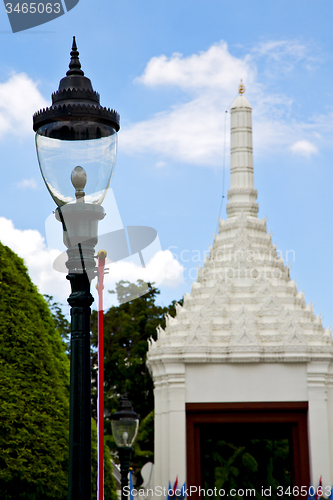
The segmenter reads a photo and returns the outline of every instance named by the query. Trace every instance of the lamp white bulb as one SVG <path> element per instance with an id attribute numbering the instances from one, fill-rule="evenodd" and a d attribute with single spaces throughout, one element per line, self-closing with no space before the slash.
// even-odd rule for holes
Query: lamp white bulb
<path id="1" fill-rule="evenodd" d="M 87 175 L 84 169 L 80 166 L 76 166 L 73 170 L 71 174 L 71 181 L 75 189 L 75 194 L 77 203 L 78 202 L 84 202 L 84 198 L 85 194 L 84 189 L 86 185 L 87 181 Z"/>
<path id="2" fill-rule="evenodd" d="M 123 432 L 122 437 L 125 445 L 127 445 L 128 438 L 128 434 L 125 430 L 125 432 Z"/>

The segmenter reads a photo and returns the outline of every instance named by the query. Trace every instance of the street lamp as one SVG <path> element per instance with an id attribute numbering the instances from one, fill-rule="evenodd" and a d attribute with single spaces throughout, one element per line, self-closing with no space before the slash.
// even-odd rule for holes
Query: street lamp
<path id="1" fill-rule="evenodd" d="M 91 500 L 91 378 L 90 355 L 90 307 L 94 299 L 90 292 L 90 281 L 96 276 L 95 255 L 95 248 L 98 238 L 98 221 L 104 219 L 105 213 L 101 205 L 111 181 L 116 159 L 117 133 L 119 129 L 119 116 L 115 111 L 101 107 L 98 93 L 94 91 L 90 80 L 84 76 L 79 59 L 79 55 L 74 36 L 69 67 L 64 78 L 60 81 L 59 88 L 52 96 L 52 105 L 36 113 L 33 118 L 33 128 L 36 133 L 36 145 L 39 164 L 44 181 L 53 199 L 58 206 L 54 214 L 63 226 L 63 237 L 67 250 L 68 260 L 66 264 L 68 271 L 67 277 L 71 285 L 71 293 L 68 299 L 71 309 L 71 346 L 70 401 L 69 467 L 69 500 Z"/>
<path id="2" fill-rule="evenodd" d="M 112 429 L 112 433 L 117 446 L 119 449 L 119 456 L 121 468 L 121 497 L 123 500 L 129 496 L 124 494 L 124 487 L 128 485 L 128 475 L 130 464 L 130 459 L 132 450 L 132 446 L 137 435 L 139 423 L 139 416 L 134 412 L 130 402 L 127 397 L 126 392 L 122 397 L 122 398 L 117 412 L 112 415 L 111 425 Z"/>

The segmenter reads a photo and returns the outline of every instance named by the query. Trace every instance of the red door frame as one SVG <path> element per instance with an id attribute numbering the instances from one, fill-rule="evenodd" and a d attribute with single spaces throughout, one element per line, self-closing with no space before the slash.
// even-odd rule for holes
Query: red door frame
<path id="1" fill-rule="evenodd" d="M 201 486 L 200 426 L 200 424 L 219 423 L 287 423 L 292 424 L 294 486 L 310 486 L 310 475 L 307 418 L 308 408 L 308 402 L 255 402 L 251 403 L 186 403 L 187 458 L 187 487 L 194 486 Z M 192 495 L 191 500 L 199 500 L 199 495 Z"/>

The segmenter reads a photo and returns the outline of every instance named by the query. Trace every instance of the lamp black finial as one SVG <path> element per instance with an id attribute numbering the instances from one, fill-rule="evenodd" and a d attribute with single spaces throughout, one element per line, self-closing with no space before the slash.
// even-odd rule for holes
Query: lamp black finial
<path id="1" fill-rule="evenodd" d="M 72 49 L 70 53 L 71 57 L 68 70 L 65 77 L 60 80 L 59 87 L 57 91 L 52 94 L 52 105 L 48 108 L 41 110 L 33 116 L 33 128 L 35 132 L 43 125 L 57 121 L 80 119 L 94 119 L 111 126 L 118 132 L 120 127 L 119 123 L 120 118 L 118 113 L 111 109 L 103 108 L 100 104 L 100 98 L 98 93 L 94 91 L 90 79 L 86 77 L 81 69 L 81 65 L 75 37 L 73 37 Z"/>
<path id="2" fill-rule="evenodd" d="M 84 76 L 84 72 L 81 69 L 81 64 L 79 60 L 79 52 L 78 52 L 76 43 L 75 36 L 73 36 L 73 40 L 72 49 L 70 53 L 71 57 L 71 59 L 69 65 L 69 69 L 66 74 L 67 76 L 71 76 L 75 75 L 80 76 Z"/>

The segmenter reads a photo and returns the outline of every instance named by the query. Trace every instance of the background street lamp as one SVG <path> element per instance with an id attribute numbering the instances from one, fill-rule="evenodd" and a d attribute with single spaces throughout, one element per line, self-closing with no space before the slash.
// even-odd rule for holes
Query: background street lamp
<path id="1" fill-rule="evenodd" d="M 116 159 L 117 133 L 119 129 L 119 116 L 115 111 L 102 107 L 99 102 L 99 94 L 93 90 L 91 82 L 82 72 L 74 36 L 69 69 L 64 78 L 60 81 L 59 88 L 52 96 L 52 106 L 36 113 L 33 118 L 33 128 L 36 133 L 36 145 L 39 164 L 43 178 L 52 197 L 58 206 L 55 216 L 62 223 L 64 242 L 67 248 L 68 260 L 66 264 L 72 292 L 68 299 L 71 309 L 71 351 L 70 406 L 69 469 L 69 500 L 91 500 L 91 380 L 90 357 L 90 307 L 94 299 L 90 292 L 90 282 L 96 275 L 95 256 L 95 246 L 97 242 L 98 221 L 104 218 L 104 210 L 101 205 L 111 181 Z"/>
<path id="2" fill-rule="evenodd" d="M 130 464 L 130 459 L 132 450 L 132 446 L 137 435 L 139 423 L 139 416 L 134 412 L 130 402 L 127 397 L 126 392 L 122 397 L 122 398 L 117 412 L 113 414 L 111 424 L 113 437 L 119 450 L 119 456 L 121 468 L 121 498 L 123 500 L 129 496 L 124 494 L 124 487 L 128 485 L 128 475 Z"/>

